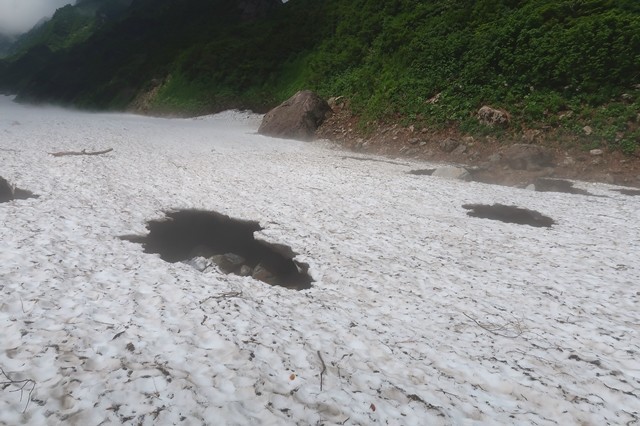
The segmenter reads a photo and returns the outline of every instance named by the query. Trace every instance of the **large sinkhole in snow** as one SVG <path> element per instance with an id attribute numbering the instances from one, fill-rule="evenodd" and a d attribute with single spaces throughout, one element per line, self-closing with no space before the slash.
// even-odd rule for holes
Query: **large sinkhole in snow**
<path id="1" fill-rule="evenodd" d="M 144 245 L 145 252 L 159 254 L 162 259 L 168 262 L 185 262 L 203 271 L 213 267 L 225 273 L 251 277 L 269 284 L 299 290 L 311 288 L 312 279 L 307 273 L 309 265 L 292 260 L 296 254 L 287 246 L 265 242 L 254 238 L 254 233 L 262 229 L 258 222 L 234 219 L 216 212 L 197 210 L 182 210 L 167 213 L 164 219 L 148 221 L 147 226 L 149 233 L 145 236 L 125 236 L 121 238 Z"/>

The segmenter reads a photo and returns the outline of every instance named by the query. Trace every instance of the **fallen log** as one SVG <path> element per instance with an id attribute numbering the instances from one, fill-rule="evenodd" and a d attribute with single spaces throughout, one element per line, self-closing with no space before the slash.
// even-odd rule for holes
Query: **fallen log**
<path id="1" fill-rule="evenodd" d="M 102 151 L 87 152 L 86 150 L 78 151 L 66 151 L 50 153 L 49 154 L 55 157 L 67 156 L 88 155 L 100 155 L 108 153 L 114 150 L 112 149 L 114 148 L 110 148 Z"/>

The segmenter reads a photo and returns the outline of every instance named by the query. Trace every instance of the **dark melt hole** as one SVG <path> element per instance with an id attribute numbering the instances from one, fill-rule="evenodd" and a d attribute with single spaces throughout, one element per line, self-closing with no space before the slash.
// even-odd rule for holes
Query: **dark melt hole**
<path id="1" fill-rule="evenodd" d="M 630 189 L 617 189 L 612 191 L 616 191 L 624 195 L 631 196 L 640 196 L 640 190 Z"/>
<path id="2" fill-rule="evenodd" d="M 513 223 L 538 227 L 549 227 L 555 223 L 553 219 L 533 210 L 499 204 L 488 205 L 478 204 L 466 204 L 461 207 L 471 211 L 467 213 L 469 216 L 503 221 L 501 222 Z"/>
<path id="3" fill-rule="evenodd" d="M 148 236 L 123 236 L 122 239 L 142 244 L 146 253 L 158 253 L 163 260 L 173 263 L 183 261 L 202 271 L 215 264 L 222 272 L 246 276 L 271 284 L 299 290 L 311 288 L 312 279 L 308 274 L 308 265 L 293 260 L 296 254 L 287 246 L 267 243 L 254 238 L 254 232 L 262 230 L 257 222 L 237 220 L 215 212 L 195 210 L 183 210 L 166 214 L 166 219 L 149 221 L 146 226 L 149 231 Z"/>
<path id="4" fill-rule="evenodd" d="M 4 178 L 0 177 L 0 203 L 7 202 L 12 200 L 19 199 L 37 198 L 38 196 L 29 191 L 17 188 L 12 185 Z"/>
<path id="5" fill-rule="evenodd" d="M 435 171 L 437 169 L 419 169 L 417 170 L 412 170 L 408 172 L 409 174 L 416 175 L 427 175 L 431 176 Z"/>
<path id="6" fill-rule="evenodd" d="M 572 187 L 574 184 L 570 181 L 559 179 L 539 178 L 534 182 L 535 190 L 539 192 L 555 192 L 575 194 L 591 196 L 595 196 L 588 191 Z"/>

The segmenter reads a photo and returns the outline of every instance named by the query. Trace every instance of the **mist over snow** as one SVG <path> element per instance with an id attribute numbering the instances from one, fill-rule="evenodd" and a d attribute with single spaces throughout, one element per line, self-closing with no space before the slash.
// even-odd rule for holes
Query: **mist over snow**
<path id="1" fill-rule="evenodd" d="M 0 0 L 0 33 L 5 34 L 14 35 L 23 33 L 29 30 L 43 18 L 50 18 L 58 8 L 62 7 L 68 4 L 75 4 L 74 0 Z"/>

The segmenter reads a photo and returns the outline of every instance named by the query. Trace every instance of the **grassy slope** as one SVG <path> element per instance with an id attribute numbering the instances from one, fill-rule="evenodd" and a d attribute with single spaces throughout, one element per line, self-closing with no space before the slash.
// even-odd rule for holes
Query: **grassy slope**
<path id="1" fill-rule="evenodd" d="M 341 95 L 350 99 L 355 112 L 367 120 L 391 120 L 428 126 L 453 127 L 468 133 L 504 132 L 480 127 L 474 113 L 484 103 L 510 111 L 513 120 L 509 133 L 533 128 L 552 129 L 555 134 L 579 134 L 587 123 L 594 131 L 586 143 L 590 147 L 604 145 L 632 153 L 640 143 L 640 4 L 634 0 L 501 0 L 423 1 L 411 0 L 291 0 L 266 18 L 248 22 L 240 20 L 232 0 L 136 1 L 129 11 L 81 40 L 51 53 L 38 45 L 0 70 L 0 84 L 10 75 L 22 77 L 8 85 L 20 90 L 23 98 L 46 99 L 98 108 L 125 108 L 139 93 L 156 89 L 149 105 L 154 110 L 197 114 L 236 106 L 264 110 L 303 88 L 310 88 L 325 96 Z"/>

